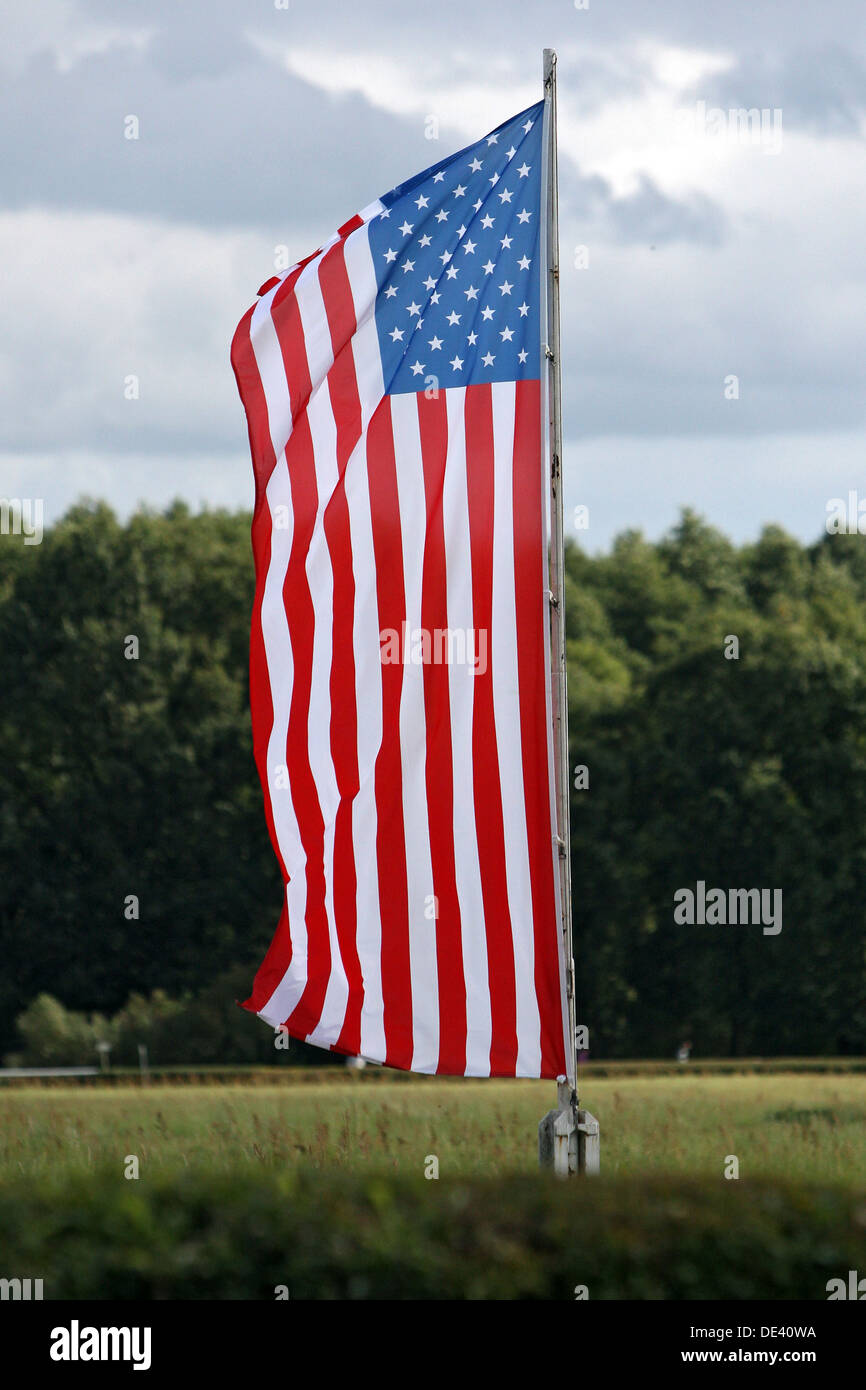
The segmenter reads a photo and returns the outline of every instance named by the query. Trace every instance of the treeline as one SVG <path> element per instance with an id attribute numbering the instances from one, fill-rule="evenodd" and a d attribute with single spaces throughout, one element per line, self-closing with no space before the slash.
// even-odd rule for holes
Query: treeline
<path id="1" fill-rule="evenodd" d="M 866 1052 L 866 537 L 834 534 L 807 548 L 772 526 L 754 544 L 738 547 L 687 512 L 659 544 L 626 532 L 602 558 L 568 547 L 567 559 L 571 751 L 572 791 L 574 910 L 580 1021 L 589 1026 L 592 1056 L 668 1055 L 687 1038 L 698 1055 Z M 140 511 L 123 526 L 105 505 L 76 506 L 35 545 L 0 536 L 0 1051 L 23 1053 L 15 1019 L 46 992 L 73 1014 L 99 1014 L 98 1027 L 148 1007 L 161 1061 L 208 1060 L 173 1006 L 213 1027 L 225 1062 L 273 1056 L 273 1034 L 238 1007 L 279 915 L 280 881 L 266 831 L 251 744 L 247 682 L 249 620 L 253 588 L 248 514 L 191 513 L 179 503 L 160 515 Z M 702 882 L 710 889 L 782 889 L 782 930 L 770 936 L 759 925 L 688 925 L 674 920 L 674 893 Z M 118 1060 L 133 1038 L 117 1024 Z"/>

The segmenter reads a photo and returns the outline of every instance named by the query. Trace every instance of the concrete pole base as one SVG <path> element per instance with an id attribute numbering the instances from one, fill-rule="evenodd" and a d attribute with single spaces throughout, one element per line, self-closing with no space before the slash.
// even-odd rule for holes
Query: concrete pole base
<path id="1" fill-rule="evenodd" d="M 598 1121 L 587 1111 L 576 1108 L 574 1094 L 569 1086 L 561 1083 L 559 1087 L 559 1105 L 557 1109 L 549 1111 L 539 1123 L 538 1132 L 539 1166 L 554 1171 L 558 1177 L 567 1177 L 572 1174 L 594 1175 L 600 1172 L 600 1133 Z"/>

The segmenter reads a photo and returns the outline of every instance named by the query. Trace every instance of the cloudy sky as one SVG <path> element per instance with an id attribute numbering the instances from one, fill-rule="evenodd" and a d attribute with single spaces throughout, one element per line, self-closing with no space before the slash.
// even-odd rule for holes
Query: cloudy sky
<path id="1" fill-rule="evenodd" d="M 229 363 L 231 333 L 284 246 L 300 259 L 373 198 L 539 99 L 543 46 L 559 55 L 562 287 L 567 503 L 590 508 L 589 548 L 603 548 L 625 526 L 659 535 L 689 503 L 739 541 L 773 520 L 810 542 L 823 530 L 827 499 L 866 487 L 866 249 L 866 9 L 859 0 L 738 0 L 702 7 L 689 0 L 593 0 L 579 10 L 573 0 L 438 0 L 437 5 L 347 0 L 46 0 L 29 7 L 4 0 L 0 10 L 0 267 L 0 496 L 43 498 L 47 522 L 81 495 L 105 497 L 124 515 L 140 501 L 249 506 L 253 497 L 245 425 Z M 767 113 L 752 138 L 732 113 L 742 108 Z M 124 382 L 138 377 L 139 400 L 126 400 Z"/>

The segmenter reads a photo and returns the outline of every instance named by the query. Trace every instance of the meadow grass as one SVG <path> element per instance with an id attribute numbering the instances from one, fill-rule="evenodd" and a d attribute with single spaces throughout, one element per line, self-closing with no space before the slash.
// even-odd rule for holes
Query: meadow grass
<path id="1" fill-rule="evenodd" d="M 428 1156 L 436 1155 L 441 1177 L 508 1176 L 537 1171 L 537 1122 L 554 1103 L 555 1087 L 549 1082 L 426 1080 L 389 1087 L 348 1080 L 300 1086 L 122 1086 L 104 1090 L 74 1087 L 28 1088 L 0 1091 L 0 1180 L 80 1174 L 123 1166 L 128 1154 L 138 1157 L 141 1176 L 181 1174 L 188 1170 L 216 1174 L 295 1169 L 336 1170 L 421 1176 Z M 727 1155 L 738 1157 L 740 1177 L 797 1180 L 861 1187 L 866 1169 L 866 1075 L 690 1076 L 685 1072 L 676 1076 L 596 1078 L 586 1084 L 580 1101 L 601 1120 L 603 1174 L 626 1178 L 647 1174 L 722 1179 Z"/>

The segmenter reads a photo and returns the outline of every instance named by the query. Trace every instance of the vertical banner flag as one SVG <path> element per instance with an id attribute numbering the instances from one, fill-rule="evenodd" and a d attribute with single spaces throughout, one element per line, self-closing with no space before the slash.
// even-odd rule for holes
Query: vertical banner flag
<path id="1" fill-rule="evenodd" d="M 273 1026 L 319 1046 L 418 1072 L 474 1076 L 557 1077 L 567 1072 L 565 973 L 560 927 L 550 690 L 541 328 L 545 288 L 542 186 L 544 103 L 537 103 L 474 144 L 390 191 L 348 221 L 317 252 L 266 283 L 235 331 L 231 357 L 248 423 L 255 482 L 252 540 L 256 575 L 250 667 L 254 745 L 269 830 L 285 884 L 280 923 L 245 1006 Z"/>

